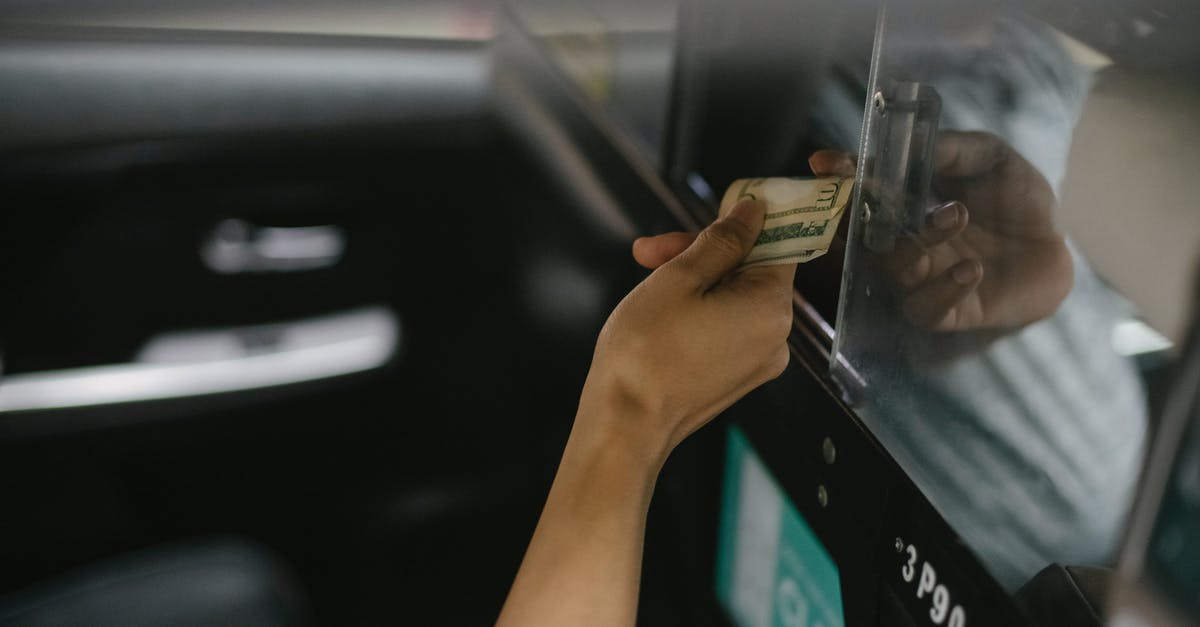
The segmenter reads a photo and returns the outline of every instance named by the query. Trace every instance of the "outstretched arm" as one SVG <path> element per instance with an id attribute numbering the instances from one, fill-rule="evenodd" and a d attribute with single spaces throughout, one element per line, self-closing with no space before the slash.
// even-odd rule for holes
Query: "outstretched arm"
<path id="1" fill-rule="evenodd" d="M 640 264 L 658 268 L 618 305 L 601 331 L 570 436 L 535 533 L 497 623 L 501 626 L 615 626 L 635 624 L 645 520 L 658 471 L 676 445 L 752 389 L 779 375 L 788 363 L 787 337 L 791 327 L 793 265 L 738 269 L 763 227 L 763 207 L 747 201 L 703 231 L 679 253 L 678 233 L 635 241 L 634 253 Z"/>

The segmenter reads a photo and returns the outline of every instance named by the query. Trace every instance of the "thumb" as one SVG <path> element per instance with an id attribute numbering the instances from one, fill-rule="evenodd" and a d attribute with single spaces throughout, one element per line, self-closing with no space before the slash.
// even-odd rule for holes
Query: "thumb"
<path id="1" fill-rule="evenodd" d="M 699 289 L 708 290 L 741 264 L 754 246 L 765 220 L 765 206 L 756 200 L 748 199 L 737 203 L 727 215 L 718 219 L 701 232 L 690 246 L 667 264 L 674 271 L 683 273 L 696 282 Z"/>

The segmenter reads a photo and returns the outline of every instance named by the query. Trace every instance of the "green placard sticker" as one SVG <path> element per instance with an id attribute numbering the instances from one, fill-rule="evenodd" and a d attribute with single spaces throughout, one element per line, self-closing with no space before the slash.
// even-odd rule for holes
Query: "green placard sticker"
<path id="1" fill-rule="evenodd" d="M 844 622 L 838 569 L 824 547 L 770 474 L 741 431 L 733 426 L 728 439 L 717 563 L 717 592 L 720 602 L 739 627 L 844 627 Z"/>

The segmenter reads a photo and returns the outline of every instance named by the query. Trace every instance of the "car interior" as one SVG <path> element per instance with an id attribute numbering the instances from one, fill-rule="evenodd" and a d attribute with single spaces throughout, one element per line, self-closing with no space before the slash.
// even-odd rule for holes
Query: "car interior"
<path id="1" fill-rule="evenodd" d="M 1191 425 L 1196 384 L 1194 282 L 1200 218 L 1195 209 L 1200 51 L 1187 30 L 1200 21 L 1195 8 L 1113 0 L 1090 12 L 1082 3 L 988 2 L 943 13 L 932 0 L 876 2 L 664 0 L 595 2 L 301 2 L 16 0 L 0 6 L 0 295 L 0 625 L 477 625 L 495 622 L 550 488 L 602 324 L 621 298 L 649 273 L 629 255 L 634 237 L 707 225 L 726 186 L 739 177 L 812 176 L 808 155 L 826 147 L 858 154 L 860 193 L 830 252 L 797 271 L 791 366 L 675 450 L 658 481 L 646 531 L 639 625 L 811 625 L 769 592 L 744 591 L 746 509 L 750 463 L 807 530 L 832 571 L 837 625 L 1103 625 L 1145 588 L 1166 586 L 1166 597 L 1136 597 L 1141 608 L 1183 607 L 1174 618 L 1200 619 L 1183 600 L 1195 587 L 1200 499 L 1172 505 L 1182 530 L 1162 541 L 1153 515 L 1127 529 L 1128 508 L 1159 511 L 1138 480 L 1196 482 L 1155 439 L 1158 424 Z M 922 155 L 918 124 L 993 132 L 1031 162 L 1062 200 L 1053 220 L 1072 237 L 1075 287 L 1053 319 L 1001 340 L 963 335 L 949 348 L 903 325 L 900 304 L 881 297 L 887 269 L 863 230 L 904 226 L 880 207 L 894 185 L 909 204 Z M 1065 436 L 1035 420 L 1015 436 L 1003 426 L 1048 413 L 1074 417 Z M 1149 546 L 1174 550 L 1159 571 L 1132 569 Z M 979 435 L 1041 438 L 994 449 L 970 447 Z M 972 54 L 985 31 L 1019 52 Z M 959 14 L 1012 10 L 1029 16 L 976 24 Z M 918 105 L 902 101 L 903 80 L 933 86 Z M 985 365 L 947 371 L 941 358 L 966 352 Z M 1073 116 L 1062 144 L 1051 121 L 1064 110 Z M 1055 65 L 1060 57 L 1092 72 L 1084 79 Z M 944 430 L 911 416 L 954 416 Z M 905 569 L 937 564 L 938 581 Z M 887 171 L 901 153 L 910 160 L 897 178 Z M 1009 372 L 1039 368 L 1032 384 Z M 946 461 L 958 442 L 968 462 Z M 949 41 L 932 56 L 917 44 Z"/>

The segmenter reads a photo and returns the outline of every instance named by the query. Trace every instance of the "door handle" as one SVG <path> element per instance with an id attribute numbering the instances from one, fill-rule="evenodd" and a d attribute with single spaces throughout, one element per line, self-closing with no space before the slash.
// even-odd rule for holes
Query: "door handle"
<path id="1" fill-rule="evenodd" d="M 291 272 L 321 269 L 336 265 L 342 258 L 346 245 L 345 233 L 340 227 L 329 225 L 297 227 L 261 227 L 240 219 L 227 219 L 218 223 L 201 247 L 200 255 L 208 269 L 220 274 Z"/>
<path id="2" fill-rule="evenodd" d="M 376 306 L 315 318 L 273 324 L 206 330 L 169 332 L 149 340 L 133 362 L 80 368 L 10 374 L 0 380 L 0 416 L 7 413 L 108 405 L 121 403 L 173 399 L 257 389 L 314 381 L 371 370 L 386 365 L 398 352 L 402 338 L 399 318 L 387 307 Z"/>

